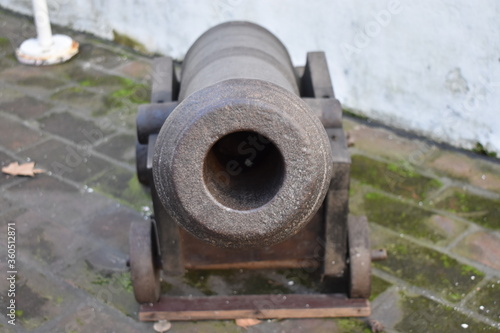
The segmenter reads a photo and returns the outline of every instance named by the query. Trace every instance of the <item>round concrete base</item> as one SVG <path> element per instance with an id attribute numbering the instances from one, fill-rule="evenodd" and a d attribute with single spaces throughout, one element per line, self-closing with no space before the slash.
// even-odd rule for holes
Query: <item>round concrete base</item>
<path id="1" fill-rule="evenodd" d="M 23 64 L 39 66 L 58 64 L 67 61 L 78 53 L 79 44 L 66 35 L 52 35 L 53 45 L 48 49 L 43 49 L 40 45 L 37 39 L 34 38 L 24 41 L 16 51 L 17 60 Z"/>

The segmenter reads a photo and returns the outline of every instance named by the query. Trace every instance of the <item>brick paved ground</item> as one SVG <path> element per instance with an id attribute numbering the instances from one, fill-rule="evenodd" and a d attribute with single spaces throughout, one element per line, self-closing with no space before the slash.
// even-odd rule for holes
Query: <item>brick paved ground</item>
<path id="1" fill-rule="evenodd" d="M 152 324 L 137 322 L 137 310 L 126 265 L 128 228 L 131 221 L 141 219 L 150 212 L 150 200 L 146 190 L 140 186 L 134 173 L 134 119 L 137 105 L 148 100 L 151 59 L 130 52 L 87 36 L 71 33 L 81 44 L 81 54 L 68 64 L 45 68 L 28 67 L 18 64 L 13 57 L 13 47 L 34 34 L 31 21 L 0 11 L 0 162 L 2 166 L 14 161 L 33 161 L 49 172 L 30 179 L 0 175 L 0 219 L 2 223 L 0 258 L 0 332 L 153 332 Z M 386 332 L 491 332 L 500 331 L 500 163 L 477 156 L 443 148 L 433 143 L 409 138 L 394 131 L 348 117 L 344 123 L 354 145 L 351 149 L 353 157 L 351 208 L 352 214 L 366 214 L 371 222 L 373 247 L 386 247 L 390 255 L 388 260 L 374 264 L 373 318 L 386 326 Z M 161 287 L 165 293 L 201 295 L 206 294 L 277 292 L 310 292 L 322 288 L 304 271 L 284 270 L 260 272 L 190 272 L 180 278 L 168 278 Z M 370 332 L 365 319 L 322 319 L 266 321 L 247 330 L 253 332 Z M 18 234 L 17 326 L 7 324 L 6 312 L 6 223 L 15 223 Z M 171 332 L 244 332 L 231 321 L 175 322 Z"/>

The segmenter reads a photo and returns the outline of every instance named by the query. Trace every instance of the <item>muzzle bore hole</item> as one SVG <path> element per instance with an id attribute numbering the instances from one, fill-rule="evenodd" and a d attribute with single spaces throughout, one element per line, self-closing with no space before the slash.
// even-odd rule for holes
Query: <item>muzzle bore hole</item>
<path id="1" fill-rule="evenodd" d="M 285 165 L 283 157 L 280 151 L 273 142 L 266 137 L 254 131 L 238 131 L 226 135 L 219 139 L 209 150 L 204 160 L 204 177 L 205 183 L 212 196 L 223 205 L 236 210 L 251 210 L 262 206 L 269 202 L 280 190 L 285 176 Z"/>

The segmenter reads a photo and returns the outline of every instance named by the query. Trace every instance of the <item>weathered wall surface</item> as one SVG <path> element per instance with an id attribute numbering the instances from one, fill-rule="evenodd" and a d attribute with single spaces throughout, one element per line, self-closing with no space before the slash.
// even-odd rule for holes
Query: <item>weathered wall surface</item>
<path id="1" fill-rule="evenodd" d="M 416 2 L 407 0 L 350 1 L 330 0 L 304 1 L 228 0 L 205 1 L 182 0 L 48 0 L 52 22 L 112 39 L 114 31 L 140 41 L 148 50 L 182 58 L 191 43 L 209 27 L 228 20 L 248 20 L 263 25 L 277 35 L 289 49 L 295 64 L 304 64 L 306 51 L 324 50 L 327 55 L 337 96 L 345 106 L 371 118 L 464 148 L 471 148 L 479 142 L 488 150 L 500 153 L 500 4 L 497 0 L 424 0 Z M 26 14 L 31 14 L 31 0 L 0 0 L 0 6 Z"/>

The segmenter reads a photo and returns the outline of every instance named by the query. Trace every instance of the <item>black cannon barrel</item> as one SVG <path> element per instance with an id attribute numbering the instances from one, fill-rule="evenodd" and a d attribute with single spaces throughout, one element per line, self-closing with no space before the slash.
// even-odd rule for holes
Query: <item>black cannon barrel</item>
<path id="1" fill-rule="evenodd" d="M 248 22 L 231 22 L 214 27 L 201 36 L 189 50 L 183 64 L 179 98 L 180 103 L 165 121 L 157 138 L 153 166 L 154 183 L 163 206 L 176 221 L 194 235 L 215 245 L 229 247 L 251 247 L 268 245 L 282 241 L 294 234 L 310 221 L 321 205 L 328 189 L 332 171 L 332 158 L 330 144 L 323 125 L 299 96 L 297 80 L 288 52 L 279 40 L 264 28 Z"/>
<path id="2" fill-rule="evenodd" d="M 185 56 L 182 69 L 182 82 L 179 97 L 180 101 L 194 92 L 218 82 L 229 79 L 239 78 L 258 79 L 274 83 L 298 95 L 299 93 L 297 79 L 288 51 L 278 38 L 262 27 L 248 22 L 236 22 L 224 23 L 209 30 L 196 40 Z"/>

